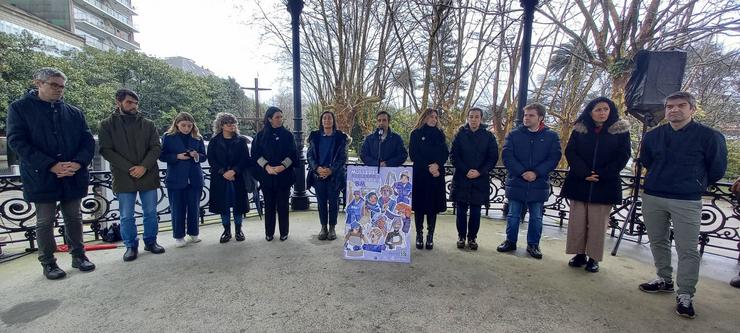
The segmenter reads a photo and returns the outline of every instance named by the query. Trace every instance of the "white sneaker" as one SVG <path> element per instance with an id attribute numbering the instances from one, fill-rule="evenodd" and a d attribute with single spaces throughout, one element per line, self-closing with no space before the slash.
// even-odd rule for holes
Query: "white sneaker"
<path id="1" fill-rule="evenodd" d="M 179 248 L 183 247 L 187 245 L 187 243 L 184 238 L 178 238 L 180 239 L 175 239 L 175 246 Z"/>
<path id="2" fill-rule="evenodd" d="M 201 239 L 197 238 L 199 237 L 197 236 L 190 235 L 187 241 L 187 242 L 192 243 L 196 243 L 201 242 Z"/>

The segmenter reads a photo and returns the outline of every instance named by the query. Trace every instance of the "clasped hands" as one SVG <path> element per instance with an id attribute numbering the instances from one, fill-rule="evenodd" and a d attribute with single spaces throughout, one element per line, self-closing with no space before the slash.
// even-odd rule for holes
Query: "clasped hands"
<path id="1" fill-rule="evenodd" d="M 331 175 L 332 174 L 332 170 L 330 168 L 324 167 L 318 166 L 320 167 L 317 167 L 316 171 L 320 179 L 325 179 Z"/>
<path id="2" fill-rule="evenodd" d="M 74 162 L 58 162 L 51 167 L 50 171 L 55 174 L 59 178 L 73 176 L 81 167 L 80 163 Z"/>

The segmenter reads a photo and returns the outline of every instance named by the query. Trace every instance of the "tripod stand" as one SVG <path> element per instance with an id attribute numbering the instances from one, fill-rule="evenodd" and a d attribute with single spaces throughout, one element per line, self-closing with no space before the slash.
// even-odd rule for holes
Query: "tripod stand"
<path id="1" fill-rule="evenodd" d="M 644 229 L 642 222 L 639 222 L 637 218 L 637 208 L 641 183 L 642 177 L 642 164 L 640 160 L 640 149 L 638 146 L 638 155 L 636 161 L 637 165 L 636 165 L 634 186 L 630 198 L 630 207 L 621 228 L 615 245 L 611 253 L 612 256 L 616 256 L 619 247 L 624 236 L 625 230 L 629 224 L 630 230 L 634 230 L 635 224 L 641 225 L 639 227 Z M 645 135 L 648 129 L 648 120 L 643 123 L 643 128 L 639 146 L 641 146 L 644 140 Z"/>

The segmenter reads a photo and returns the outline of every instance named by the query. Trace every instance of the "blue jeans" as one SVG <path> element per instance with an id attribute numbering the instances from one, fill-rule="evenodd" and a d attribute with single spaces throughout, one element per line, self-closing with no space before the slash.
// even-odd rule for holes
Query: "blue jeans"
<path id="1" fill-rule="evenodd" d="M 134 216 L 137 192 L 139 195 L 142 209 L 144 230 L 143 239 L 145 244 L 151 244 L 156 243 L 158 228 L 157 203 L 157 190 L 148 190 L 150 191 L 130 192 L 123 192 L 115 194 L 119 199 L 120 220 L 121 224 L 120 226 L 121 234 L 124 244 L 128 248 L 138 248 L 138 234 L 135 217 Z"/>
<path id="2" fill-rule="evenodd" d="M 193 186 L 189 184 L 185 188 L 176 190 L 172 189 L 168 189 L 168 194 L 170 205 L 173 230 L 173 237 L 176 239 L 181 239 L 185 237 L 186 233 L 186 225 L 187 227 L 187 235 L 196 236 L 199 234 L 198 220 L 200 211 L 200 206 L 201 186 Z"/>
<path id="3" fill-rule="evenodd" d="M 527 236 L 527 245 L 539 245 L 542 232 L 542 225 L 544 202 L 525 202 L 514 200 L 509 200 L 508 207 L 507 224 L 506 228 L 507 240 L 516 245 L 518 238 L 519 226 L 521 219 L 521 215 L 524 205 L 527 206 L 529 213 L 529 222 Z"/>
<path id="4" fill-rule="evenodd" d="M 459 239 L 475 240 L 480 227 L 481 209 L 481 205 L 470 205 L 465 202 L 457 201 L 456 204 L 457 211 L 456 212 L 456 222 Z M 470 209 L 470 215 L 468 220 L 467 213 L 468 209 Z"/>
<path id="5" fill-rule="evenodd" d="M 329 180 L 317 180 L 314 186 L 316 192 L 320 221 L 321 225 L 336 225 L 337 221 L 339 198 L 339 192 L 334 189 L 333 186 Z"/>
<path id="6" fill-rule="evenodd" d="M 235 226 L 241 226 L 242 224 L 242 215 L 237 213 L 236 213 L 235 209 L 233 212 L 230 207 L 229 209 L 231 213 L 232 211 L 233 213 L 233 218 Z M 225 214 L 220 214 L 222 223 L 226 228 L 230 227 L 230 213 L 223 213 Z"/>

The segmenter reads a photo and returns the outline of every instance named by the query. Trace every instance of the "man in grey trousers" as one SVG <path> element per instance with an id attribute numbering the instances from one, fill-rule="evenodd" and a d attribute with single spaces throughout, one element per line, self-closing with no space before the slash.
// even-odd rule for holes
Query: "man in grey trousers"
<path id="1" fill-rule="evenodd" d="M 47 279 L 54 280 L 63 278 L 67 275 L 56 263 L 54 255 L 56 248 L 54 232 L 58 202 L 64 221 L 64 235 L 72 256 L 72 267 L 84 271 L 91 271 L 95 269 L 95 265 L 89 261 L 85 254 L 82 235 L 82 217 L 80 209 L 81 199 L 87 195 L 89 178 L 87 169 L 93 158 L 95 142 L 86 122 L 83 112 L 75 106 L 66 103 L 63 99 L 66 77 L 62 72 L 54 68 L 41 68 L 34 74 L 33 79 L 36 89 L 32 89 L 24 96 L 10 105 L 7 120 L 8 143 L 11 149 L 17 153 L 20 159 L 20 169 L 24 198 L 35 205 L 36 213 L 36 235 L 38 242 L 39 254 L 38 258 L 43 268 L 43 274 Z"/>
<path id="2" fill-rule="evenodd" d="M 709 185 L 721 179 L 725 172 L 727 164 L 727 150 L 725 139 L 721 133 L 693 120 L 693 116 L 696 111 L 696 99 L 688 92 L 677 92 L 665 97 L 665 117 L 669 122 L 646 133 L 642 146 L 640 160 L 647 169 L 647 173 L 642 198 L 642 212 L 649 239 L 658 277 L 639 286 L 640 290 L 650 293 L 674 292 L 671 261 L 671 228 L 672 226 L 678 259 L 676 279 L 678 287 L 676 301 L 676 313 L 682 317 L 695 318 L 695 313 L 692 302 L 699 273 L 700 257 L 697 249 L 700 228 L 702 205 L 702 195 Z"/>

